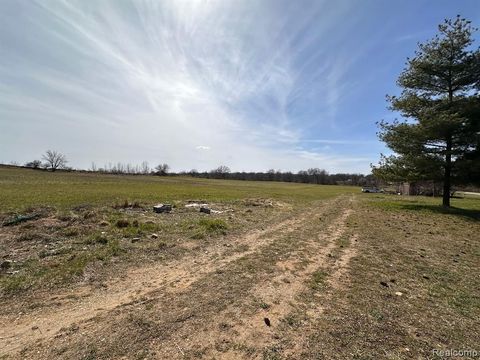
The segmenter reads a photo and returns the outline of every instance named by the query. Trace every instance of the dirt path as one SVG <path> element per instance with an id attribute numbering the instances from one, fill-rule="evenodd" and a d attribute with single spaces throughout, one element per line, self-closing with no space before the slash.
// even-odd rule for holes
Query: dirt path
<path id="1" fill-rule="evenodd" d="M 236 305 L 226 309 L 213 320 L 208 326 L 201 330 L 200 343 L 186 345 L 182 344 L 185 348 L 199 346 L 207 347 L 206 358 L 238 359 L 244 357 L 252 358 L 263 357 L 264 353 L 245 354 L 245 349 L 267 349 L 274 346 L 285 334 L 280 335 L 279 330 L 285 321 L 293 321 L 288 317 L 302 302 L 301 295 L 304 290 L 309 287 L 309 280 L 316 271 L 323 268 L 333 268 L 326 280 L 331 290 L 340 287 L 347 271 L 349 262 L 356 252 L 355 247 L 348 247 L 335 262 L 331 263 L 331 254 L 338 246 L 337 241 L 345 234 L 346 226 L 346 221 L 352 212 L 350 200 L 342 211 L 325 230 L 317 233 L 315 237 L 306 239 L 297 250 L 291 253 L 288 259 L 276 262 L 274 275 L 269 277 L 268 282 L 256 284 L 250 291 L 251 296 L 261 300 L 264 308 L 260 308 L 247 317 L 243 308 Z M 301 353 L 301 345 L 306 332 L 302 331 L 289 333 L 289 341 L 291 348 L 284 349 L 284 354 L 295 355 Z M 315 304 L 308 311 L 308 315 L 312 320 L 323 312 L 322 308 Z M 227 332 L 218 328 L 217 324 L 224 322 L 227 318 L 235 325 Z M 222 342 L 235 343 L 226 350 L 219 346 Z M 265 319 L 270 320 L 270 327 L 264 324 Z M 353 244 L 356 240 L 355 235 L 348 243 Z M 305 265 L 305 254 L 310 254 Z M 205 346 L 205 340 L 210 341 L 210 346 Z"/>
<path id="2" fill-rule="evenodd" d="M 277 240 L 295 233 L 309 224 L 312 218 L 318 217 L 328 211 L 333 201 L 329 201 L 317 208 L 312 208 L 291 219 L 280 222 L 260 231 L 255 231 L 239 237 L 227 239 L 231 247 L 216 244 L 200 253 L 161 265 L 151 265 L 130 270 L 125 276 L 107 283 L 105 288 L 98 289 L 84 286 L 73 292 L 54 294 L 44 301 L 51 302 L 52 306 L 0 318 L 0 355 L 14 354 L 22 349 L 34 346 L 39 342 L 53 341 L 79 324 L 108 318 L 111 311 L 127 306 L 137 306 L 148 301 L 152 301 L 168 293 L 170 298 L 176 294 L 185 293 L 196 282 L 224 269 L 228 269 L 232 263 L 257 254 L 261 248 L 273 243 Z M 318 249 L 321 242 L 310 242 L 309 246 L 314 250 L 321 250 L 317 258 L 296 276 L 295 280 L 275 289 L 258 286 L 251 292 L 259 296 L 268 296 L 268 291 L 272 291 L 273 297 L 280 292 L 288 294 L 285 300 L 271 309 L 271 313 L 279 317 L 288 311 L 288 301 L 292 301 L 302 286 L 304 278 L 320 264 L 324 255 L 330 251 L 334 238 L 338 237 L 349 210 L 346 210 L 336 222 L 318 237 L 324 239 L 330 239 L 324 248 Z M 245 322 L 244 332 L 248 332 L 249 324 L 257 320 L 254 318 Z M 278 270 L 289 266 L 288 262 L 283 264 L 279 261 Z"/>

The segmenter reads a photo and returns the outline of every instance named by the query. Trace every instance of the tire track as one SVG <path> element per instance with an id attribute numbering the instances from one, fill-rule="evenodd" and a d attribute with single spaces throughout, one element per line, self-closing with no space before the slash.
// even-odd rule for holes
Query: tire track
<path id="1" fill-rule="evenodd" d="M 236 248 L 241 250 L 233 254 L 225 255 L 227 251 L 223 246 L 213 245 L 199 254 L 195 254 L 169 264 L 155 265 L 132 269 L 122 278 L 108 283 L 106 290 L 91 289 L 84 287 L 78 289 L 75 293 L 57 294 L 56 297 L 71 297 L 76 294 L 83 297 L 78 300 L 64 303 L 54 308 L 46 308 L 16 317 L 5 316 L 0 319 L 0 355 L 14 353 L 39 341 L 46 341 L 53 338 L 73 325 L 108 316 L 109 312 L 117 308 L 137 304 L 149 297 L 153 299 L 160 293 L 176 293 L 184 291 L 201 278 L 227 266 L 238 259 L 254 254 L 259 248 L 272 242 L 280 236 L 293 232 L 300 227 L 313 216 L 325 212 L 333 200 L 328 200 L 319 209 L 309 208 L 297 217 L 279 222 L 263 230 L 254 231 L 245 235 L 230 239 Z"/>
<path id="2" fill-rule="evenodd" d="M 305 290 L 307 281 L 316 270 L 326 266 L 329 261 L 329 256 L 336 246 L 336 242 L 345 232 L 347 219 L 352 214 L 351 204 L 353 199 L 349 199 L 347 206 L 327 229 L 318 233 L 317 237 L 304 241 L 303 249 L 313 255 L 306 266 L 302 266 L 302 259 L 294 260 L 290 259 L 277 262 L 276 267 L 276 274 L 266 283 L 258 284 L 249 292 L 251 296 L 260 299 L 269 306 L 266 310 L 260 310 L 250 316 L 245 316 L 245 311 L 241 308 L 228 308 L 209 322 L 209 327 L 200 330 L 202 343 L 188 345 L 183 344 L 184 348 L 203 347 L 209 348 L 204 357 L 209 358 L 235 359 L 243 356 L 242 352 L 237 350 L 217 351 L 218 345 L 223 341 L 233 342 L 238 349 L 254 349 L 261 350 L 276 342 L 277 330 L 280 319 L 284 319 L 298 304 L 298 296 Z M 343 274 L 344 262 L 349 260 L 342 258 L 336 266 L 335 273 L 332 277 L 332 281 Z M 235 325 L 226 333 L 218 328 L 217 324 L 224 322 L 228 317 Z M 271 326 L 265 326 L 263 318 L 268 318 L 271 322 Z M 209 341 L 209 345 L 204 344 L 205 340 Z"/>

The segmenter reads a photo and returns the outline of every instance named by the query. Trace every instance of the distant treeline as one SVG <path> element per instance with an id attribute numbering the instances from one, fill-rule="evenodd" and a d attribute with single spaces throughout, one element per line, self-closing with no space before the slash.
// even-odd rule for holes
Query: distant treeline
<path id="1" fill-rule="evenodd" d="M 305 183 L 331 185 L 344 185 L 367 186 L 374 186 L 377 182 L 372 175 L 354 174 L 343 173 L 331 174 L 324 170 L 316 168 L 303 170 L 296 173 L 271 170 L 264 172 L 222 172 L 217 169 L 209 172 L 199 172 L 193 171 L 182 173 L 181 174 L 189 175 L 195 177 L 213 179 L 247 180 L 254 181 L 275 181 L 282 182 Z"/>
<path id="2" fill-rule="evenodd" d="M 372 186 L 377 185 L 377 181 L 372 175 L 354 174 L 344 173 L 330 174 L 325 170 L 318 168 L 312 168 L 295 172 L 276 170 L 272 169 L 265 172 L 232 172 L 229 167 L 223 165 L 209 171 L 200 172 L 194 169 L 189 171 L 171 172 L 169 165 L 164 163 L 151 168 L 146 160 L 140 164 L 112 163 L 105 164 L 103 167 L 98 167 L 94 162 L 88 170 L 73 169 L 66 166 L 66 158 L 60 153 L 54 152 L 56 156 L 61 156 L 64 161 L 61 166 L 55 167 L 51 165 L 51 162 L 43 162 L 36 160 L 26 163 L 24 167 L 35 169 L 73 171 L 103 173 L 107 174 L 130 175 L 142 175 L 173 176 L 177 175 L 190 176 L 199 178 L 216 179 L 244 180 L 249 181 L 271 181 L 314 184 L 337 185 Z"/>
<path id="3" fill-rule="evenodd" d="M 200 172 L 194 169 L 189 171 L 171 172 L 168 164 L 160 164 L 151 170 L 147 162 L 143 162 L 139 166 L 118 163 L 116 164 L 109 164 L 101 168 L 97 168 L 92 164 L 91 171 L 119 174 L 135 174 L 167 176 L 180 175 L 211 179 L 223 179 L 253 181 L 270 181 L 335 185 L 375 186 L 377 182 L 372 175 L 354 174 L 343 173 L 335 174 L 330 174 L 325 170 L 317 168 L 312 168 L 294 173 L 289 171 L 285 172 L 272 169 L 265 172 L 231 172 L 230 168 L 223 165 L 209 171 Z"/>

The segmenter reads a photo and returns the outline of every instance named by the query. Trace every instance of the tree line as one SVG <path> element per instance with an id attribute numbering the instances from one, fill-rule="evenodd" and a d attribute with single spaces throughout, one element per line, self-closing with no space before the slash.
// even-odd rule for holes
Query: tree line
<path id="1" fill-rule="evenodd" d="M 188 176 L 200 178 L 215 179 L 245 180 L 248 181 L 271 181 L 316 184 L 335 185 L 374 186 L 378 183 L 372 175 L 342 173 L 330 174 L 325 170 L 318 168 L 311 168 L 297 172 L 285 171 L 271 169 L 264 172 L 232 172 L 228 166 L 222 165 L 209 171 L 205 171 L 201 172 L 194 169 L 189 171 L 171 172 L 168 164 L 162 163 L 152 168 L 147 161 L 137 164 L 124 163 L 120 162 L 104 164 L 101 168 L 93 162 L 88 170 L 80 170 L 67 167 L 68 162 L 65 155 L 55 150 L 48 150 L 42 157 L 43 161 L 36 160 L 25 163 L 24 167 L 35 169 L 39 169 L 52 171 L 61 170 L 110 174 L 127 175 Z"/>
<path id="2" fill-rule="evenodd" d="M 325 170 L 317 168 L 312 168 L 305 170 L 301 170 L 297 172 L 283 171 L 271 169 L 265 172 L 231 172 L 229 168 L 225 166 L 221 166 L 208 172 L 199 172 L 195 170 L 180 173 L 195 177 L 211 179 L 245 180 L 254 181 L 271 181 L 314 184 L 333 185 L 376 186 L 378 181 L 371 175 L 343 173 L 330 174 Z"/>

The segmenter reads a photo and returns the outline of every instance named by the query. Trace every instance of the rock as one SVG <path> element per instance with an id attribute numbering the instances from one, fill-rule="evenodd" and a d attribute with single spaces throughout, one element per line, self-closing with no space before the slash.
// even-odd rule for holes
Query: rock
<path id="1" fill-rule="evenodd" d="M 200 212 L 207 214 L 210 214 L 211 212 L 211 210 L 210 209 L 205 207 L 201 207 L 200 210 Z"/>
<path id="2" fill-rule="evenodd" d="M 139 237 L 134 237 L 136 238 L 132 238 L 131 241 L 133 243 L 135 243 L 141 240 L 140 239 Z"/>
<path id="3" fill-rule="evenodd" d="M 151 238 L 156 239 L 158 238 L 158 235 L 156 233 L 152 233 L 154 234 L 151 234 Z"/>
<path id="4" fill-rule="evenodd" d="M 171 212 L 172 208 L 172 205 L 170 204 L 159 204 L 153 207 L 153 211 L 156 213 L 167 213 Z"/>
<path id="5" fill-rule="evenodd" d="M 401 296 L 404 294 L 402 292 L 398 291 L 394 293 L 396 294 L 394 295 Z"/>

